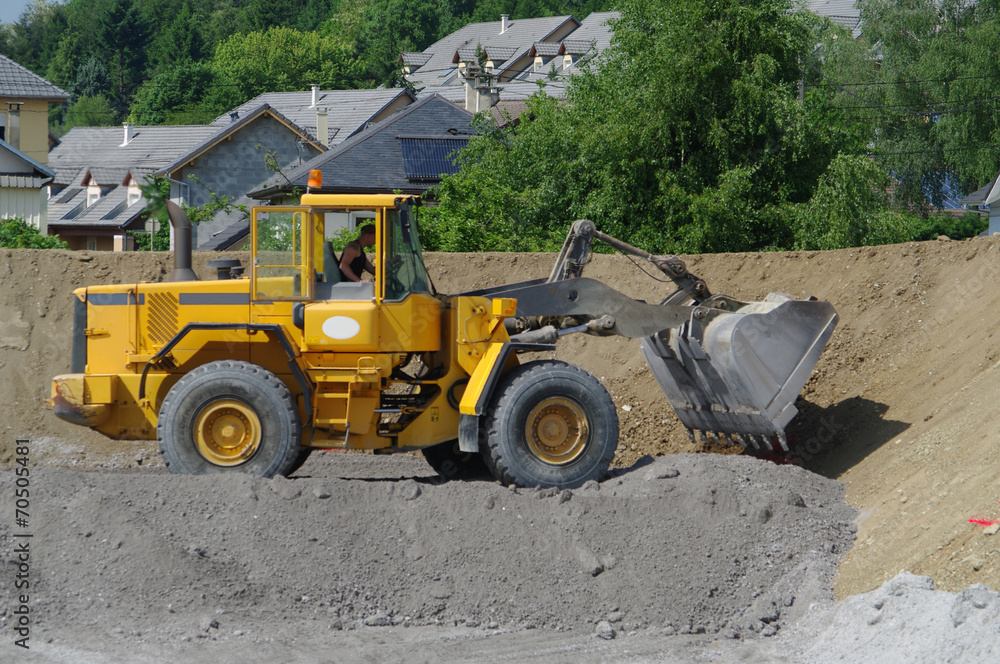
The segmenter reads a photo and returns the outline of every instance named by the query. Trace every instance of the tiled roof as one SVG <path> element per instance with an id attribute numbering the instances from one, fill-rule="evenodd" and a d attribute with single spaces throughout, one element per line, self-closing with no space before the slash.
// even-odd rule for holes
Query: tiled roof
<path id="1" fill-rule="evenodd" d="M 137 219 L 146 207 L 146 201 L 142 197 L 130 206 L 127 205 L 127 187 L 116 187 L 92 205 L 83 209 L 69 218 L 65 217 L 71 214 L 79 207 L 86 204 L 86 193 L 84 189 L 67 203 L 55 206 L 50 201 L 48 221 L 49 226 L 67 227 L 72 226 L 115 228 L 124 228 Z"/>
<path id="2" fill-rule="evenodd" d="M 430 55 L 420 52 L 405 52 L 401 54 L 400 59 L 404 64 L 412 66 L 422 66 L 430 59 Z"/>
<path id="3" fill-rule="evenodd" d="M 415 99 L 406 89 L 337 90 L 319 91 L 317 107 L 312 107 L 312 91 L 264 93 L 235 109 L 241 119 L 266 104 L 316 139 L 316 108 L 327 108 L 329 133 L 327 144 L 332 147 L 361 130 L 384 109 L 401 97 L 408 98 L 411 102 Z M 213 120 L 212 127 L 223 127 L 233 123 L 229 112 Z"/>
<path id="4" fill-rule="evenodd" d="M 596 48 L 595 47 L 594 43 L 586 40 L 568 39 L 562 42 L 559 50 L 560 54 L 583 55 Z"/>
<path id="5" fill-rule="evenodd" d="M 484 48 L 484 54 L 488 60 L 495 62 L 505 62 L 524 49 L 520 48 L 504 46 L 497 46 L 489 45 Z"/>
<path id="6" fill-rule="evenodd" d="M 220 230 L 213 234 L 209 240 L 200 244 L 197 248 L 199 250 L 220 251 L 224 251 L 233 247 L 248 237 L 250 233 L 250 227 L 249 220 L 241 219 Z"/>
<path id="7" fill-rule="evenodd" d="M 537 42 L 533 45 L 531 55 L 536 55 L 546 57 L 554 56 L 558 54 L 560 47 L 560 43 Z"/>
<path id="8" fill-rule="evenodd" d="M 545 94 L 552 97 L 564 97 L 567 83 L 564 79 L 557 79 L 553 82 L 546 81 L 544 87 L 540 88 L 537 83 L 517 81 L 498 84 L 501 101 L 526 100 L 541 89 Z M 429 86 L 421 91 L 421 97 L 437 95 L 447 100 L 463 106 L 465 102 L 465 86 L 459 86 L 445 85 L 443 86 Z M 547 70 L 536 74 L 543 79 Z"/>
<path id="9" fill-rule="evenodd" d="M 409 193 L 422 192 L 428 183 L 406 178 L 400 137 L 451 137 L 447 130 L 470 131 L 472 114 L 434 94 L 423 99 L 346 141 L 336 148 L 316 157 L 305 164 L 274 178 L 259 192 L 251 192 L 250 196 L 263 197 L 293 186 L 305 188 L 310 169 L 320 169 L 323 174 L 323 191 L 389 192 L 400 190 Z"/>
<path id="10" fill-rule="evenodd" d="M 66 101 L 70 96 L 62 89 L 3 55 L 0 55 L 0 97 L 9 98 L 42 99 L 57 102 Z"/>
<path id="11" fill-rule="evenodd" d="M 300 136 L 309 138 L 310 134 L 267 104 L 264 104 L 252 110 L 248 114 L 236 121 L 222 127 L 212 127 L 217 130 L 205 140 L 192 147 L 187 151 L 173 159 L 170 163 L 160 167 L 155 171 L 155 175 L 167 175 L 194 159 L 231 135 L 262 116 L 268 115 L 273 117 Z"/>
<path id="12" fill-rule="evenodd" d="M 62 137 L 62 142 L 49 153 L 49 167 L 56 172 L 56 183 L 69 184 L 79 181 L 81 169 L 91 170 L 104 168 L 130 170 L 134 173 L 151 172 L 166 165 L 219 130 L 216 126 L 141 126 L 132 128 L 132 139 L 123 147 L 124 130 L 119 127 L 75 127 Z"/>
<path id="13" fill-rule="evenodd" d="M 512 100 L 510 101 L 502 100 L 490 109 L 491 115 L 495 123 L 501 127 L 506 126 L 509 124 L 515 125 L 519 123 L 521 115 L 527 111 L 528 108 L 526 100 Z"/>
<path id="14" fill-rule="evenodd" d="M 96 167 L 88 170 L 88 174 L 81 183 L 85 185 L 118 186 L 122 184 L 129 173 L 127 168 Z"/>
<path id="15" fill-rule="evenodd" d="M 610 46 L 612 35 L 610 21 L 619 17 L 620 12 L 593 12 L 585 18 L 578 29 L 571 33 L 565 41 L 584 41 L 595 46 L 597 51 L 602 51 Z"/>
<path id="16" fill-rule="evenodd" d="M 815 13 L 828 18 L 835 23 L 851 31 L 854 38 L 858 38 L 862 33 L 860 22 L 860 10 L 857 6 L 856 0 L 805 0 L 806 8 Z"/>
<path id="17" fill-rule="evenodd" d="M 578 20 L 570 16 L 509 20 L 507 29 L 501 34 L 501 21 L 470 24 L 448 35 L 425 49 L 423 53 L 430 56 L 425 64 L 407 78 L 419 87 L 426 85 L 436 85 L 438 76 L 452 68 L 455 55 L 461 50 L 464 54 L 475 53 L 477 46 L 514 49 L 518 52 L 527 52 L 535 42 L 551 41 L 551 35 L 567 24 L 580 25 Z"/>

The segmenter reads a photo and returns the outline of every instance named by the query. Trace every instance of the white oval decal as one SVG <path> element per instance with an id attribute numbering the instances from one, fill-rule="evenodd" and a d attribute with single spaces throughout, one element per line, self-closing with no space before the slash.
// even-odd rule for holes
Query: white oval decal
<path id="1" fill-rule="evenodd" d="M 334 316 L 325 320 L 322 326 L 322 330 L 325 335 L 333 339 L 342 340 L 350 339 L 356 336 L 360 331 L 361 327 L 359 322 L 352 318 L 343 316 Z"/>

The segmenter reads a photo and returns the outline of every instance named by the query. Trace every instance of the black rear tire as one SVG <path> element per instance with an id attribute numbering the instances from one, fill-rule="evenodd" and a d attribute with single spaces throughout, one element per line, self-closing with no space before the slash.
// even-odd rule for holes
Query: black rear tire
<path id="1" fill-rule="evenodd" d="M 287 387 L 277 376 L 259 366 L 247 362 L 223 360 L 200 366 L 181 378 L 168 393 L 160 408 L 157 429 L 160 450 L 170 472 L 188 474 L 236 472 L 265 477 L 288 473 L 300 456 L 301 425 L 298 411 Z"/>
<path id="2" fill-rule="evenodd" d="M 483 477 L 487 477 L 491 474 L 480 453 L 462 452 L 459 447 L 459 440 L 455 440 L 425 448 L 421 450 L 428 463 L 443 481 L 473 479 Z"/>
<path id="3" fill-rule="evenodd" d="M 607 470 L 615 453 L 619 434 L 617 412 L 609 393 L 594 376 L 581 368 L 564 362 L 548 360 L 528 363 L 509 372 L 496 387 L 487 413 L 484 417 L 480 443 L 484 459 L 495 477 L 504 484 L 565 488 L 577 487 L 587 481 L 600 479 Z"/>

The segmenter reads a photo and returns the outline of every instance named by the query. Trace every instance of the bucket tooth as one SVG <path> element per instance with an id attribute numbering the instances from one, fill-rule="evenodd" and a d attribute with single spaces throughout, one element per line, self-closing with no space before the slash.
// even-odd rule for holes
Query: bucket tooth
<path id="1" fill-rule="evenodd" d="M 691 443 L 696 444 L 697 444 L 697 442 L 695 438 L 694 433 L 691 428 L 686 428 L 685 430 L 688 437 Z"/>
<path id="2" fill-rule="evenodd" d="M 702 444 L 706 445 L 710 445 L 710 441 L 707 434 L 705 430 L 699 430 L 698 432 L 701 436 Z"/>
<path id="3" fill-rule="evenodd" d="M 786 435 L 784 431 L 778 431 L 778 440 L 782 448 L 785 452 L 789 451 L 788 443 Z"/>
<path id="4" fill-rule="evenodd" d="M 760 437 L 769 452 L 773 452 L 773 445 L 770 437 L 765 435 L 761 435 Z"/>

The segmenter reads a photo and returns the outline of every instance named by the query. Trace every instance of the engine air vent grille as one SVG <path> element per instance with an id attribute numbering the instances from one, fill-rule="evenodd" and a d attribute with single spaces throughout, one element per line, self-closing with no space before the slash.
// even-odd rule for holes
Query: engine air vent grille
<path id="1" fill-rule="evenodd" d="M 145 334 L 148 346 L 165 344 L 177 333 L 178 301 L 176 295 L 169 292 L 147 294 L 146 300 L 147 306 L 146 327 Z"/>

